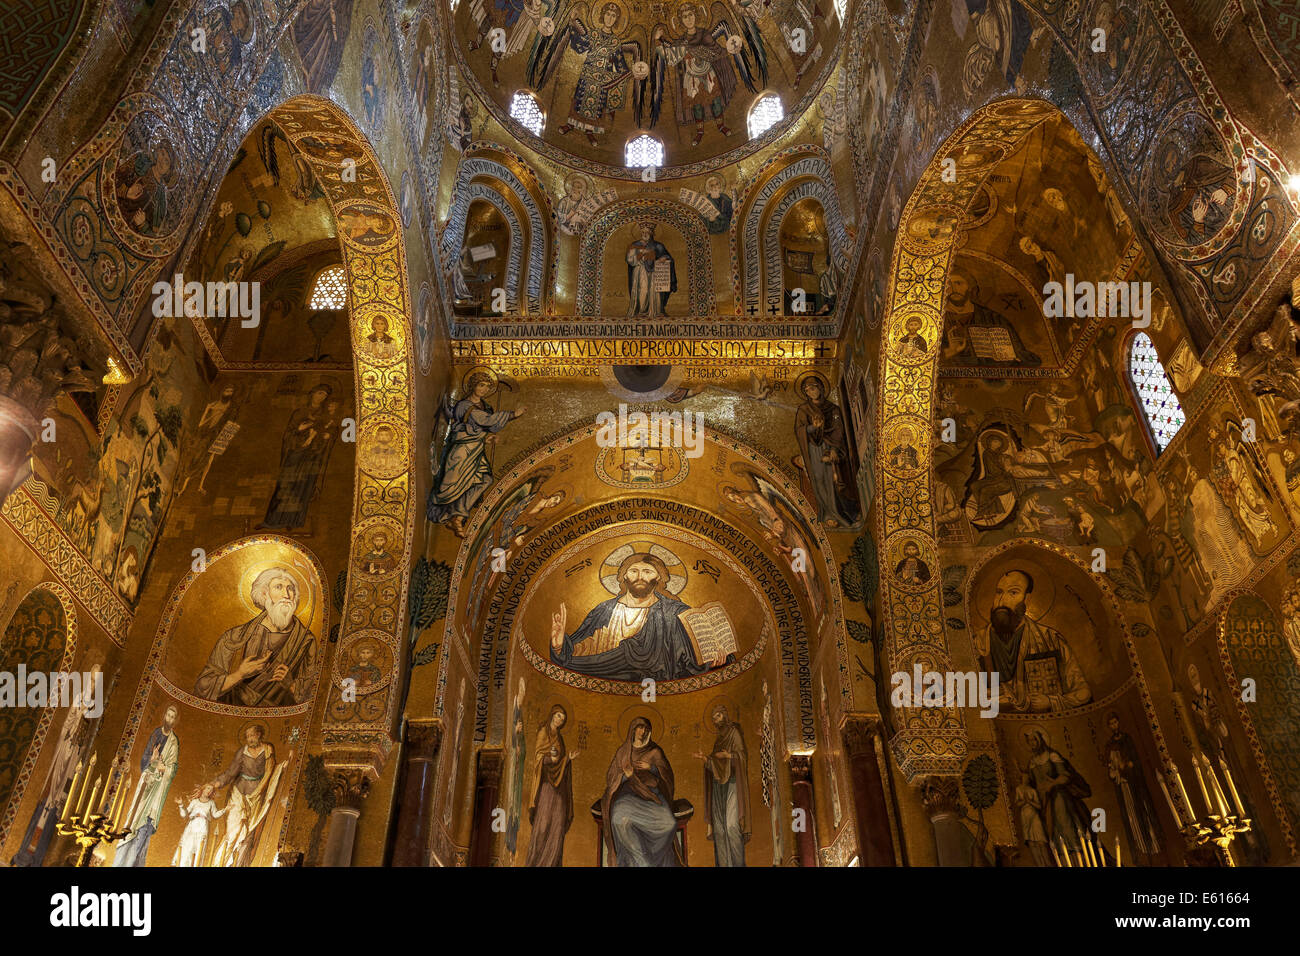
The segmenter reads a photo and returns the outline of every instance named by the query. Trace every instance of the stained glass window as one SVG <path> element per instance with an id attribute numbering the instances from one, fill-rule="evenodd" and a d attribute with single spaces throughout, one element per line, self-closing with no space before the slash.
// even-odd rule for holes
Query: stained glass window
<path id="1" fill-rule="evenodd" d="M 544 122 L 544 116 L 536 98 L 530 92 L 520 91 L 514 94 L 510 107 L 510 115 L 536 136 L 540 136 Z"/>
<path id="2" fill-rule="evenodd" d="M 663 165 L 665 156 L 663 143 L 649 134 L 642 134 L 629 142 L 626 147 L 625 154 L 625 163 L 630 168 L 658 167 Z"/>
<path id="3" fill-rule="evenodd" d="M 1186 416 L 1150 337 L 1142 332 L 1137 332 L 1131 343 L 1129 357 L 1129 374 L 1142 404 L 1150 431 L 1160 452 L 1166 448 L 1186 420 Z"/>
<path id="4" fill-rule="evenodd" d="M 757 138 L 766 132 L 784 118 L 784 112 L 780 97 L 776 94 L 769 94 L 760 98 L 752 107 L 748 115 L 748 131 L 751 139 Z"/>
<path id="5" fill-rule="evenodd" d="M 309 300 L 309 308 L 316 310 L 335 310 L 345 308 L 347 300 L 345 270 L 340 264 L 325 269 L 318 275 Z"/>

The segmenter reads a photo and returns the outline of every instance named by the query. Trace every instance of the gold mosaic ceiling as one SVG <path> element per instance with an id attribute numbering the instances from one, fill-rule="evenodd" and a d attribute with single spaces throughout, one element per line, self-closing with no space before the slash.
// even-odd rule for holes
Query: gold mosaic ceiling
<path id="1" fill-rule="evenodd" d="M 470 113 L 486 108 L 524 142 L 550 158 L 591 173 L 622 177 L 641 175 L 625 167 L 625 145 L 647 132 L 665 144 L 659 177 L 691 175 L 735 161 L 774 140 L 811 105 L 836 60 L 841 21 L 833 0 L 718 0 L 709 4 L 630 0 L 461 0 L 455 10 L 456 47 L 471 95 L 467 100 Z M 780 97 L 784 118 L 764 135 L 751 140 L 747 120 L 753 104 L 773 93 Z M 544 122 L 539 138 L 510 116 L 512 100 L 521 91 L 534 95 Z"/>

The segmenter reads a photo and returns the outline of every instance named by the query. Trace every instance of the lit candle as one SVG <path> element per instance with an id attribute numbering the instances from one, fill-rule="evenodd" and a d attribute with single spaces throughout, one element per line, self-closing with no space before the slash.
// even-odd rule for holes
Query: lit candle
<path id="1" fill-rule="evenodd" d="M 111 829 L 115 831 L 120 830 L 121 820 L 127 788 L 128 779 L 125 773 L 119 781 L 118 786 L 113 805 L 111 816 Z"/>
<path id="2" fill-rule="evenodd" d="M 69 787 L 68 793 L 60 818 L 61 822 L 68 822 L 74 799 L 77 793 L 77 787 L 84 769 L 82 763 L 79 762 Z"/>
<path id="3" fill-rule="evenodd" d="M 1213 804 L 1211 801 L 1200 766 L 1200 759 L 1195 755 L 1193 755 L 1193 765 L 1199 787 L 1206 807 L 1207 813 L 1213 813 Z"/>
<path id="4" fill-rule="evenodd" d="M 87 791 L 90 785 L 90 781 L 97 759 L 97 753 L 93 754 L 89 763 L 86 768 L 85 775 L 83 779 L 81 792 L 78 797 L 76 816 L 84 819 L 87 814 Z"/>
<path id="5" fill-rule="evenodd" d="M 1225 796 L 1213 766 L 1206 758 L 1206 767 L 1220 816 L 1225 817 L 1229 815 L 1229 810 Z"/>
<path id="6" fill-rule="evenodd" d="M 1092 846 L 1094 854 L 1098 860 L 1101 867 L 1105 867 L 1108 865 L 1105 860 L 1104 851 L 1100 836 L 1094 833 Z"/>
<path id="7" fill-rule="evenodd" d="M 1076 825 L 1075 830 L 1076 836 L 1079 841 L 1080 847 L 1079 852 L 1084 866 L 1094 866 L 1095 864 L 1091 857 L 1088 841 L 1083 831 Z"/>
<path id="8" fill-rule="evenodd" d="M 102 782 L 102 776 L 96 778 L 94 785 L 91 791 L 88 806 L 92 808 L 94 807 L 96 798 L 99 793 Z M 89 809 L 88 813 L 94 811 Z"/>
<path id="9" fill-rule="evenodd" d="M 1230 773 L 1226 763 L 1221 757 L 1220 764 L 1226 781 L 1231 792 L 1233 803 L 1237 811 L 1238 816 L 1244 819 L 1247 815 L 1234 781 Z"/>
<path id="10" fill-rule="evenodd" d="M 1115 838 L 1115 847 L 1116 867 L 1121 867 L 1122 865 L 1121 847 L 1118 835 Z"/>

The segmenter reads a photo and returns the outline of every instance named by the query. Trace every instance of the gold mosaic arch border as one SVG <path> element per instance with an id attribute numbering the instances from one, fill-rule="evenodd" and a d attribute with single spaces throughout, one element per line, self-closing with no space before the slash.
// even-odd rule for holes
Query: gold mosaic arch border
<path id="1" fill-rule="evenodd" d="M 886 444 L 905 425 L 912 428 L 922 467 L 902 470 L 890 467 L 887 456 L 878 456 L 878 547 L 886 554 L 906 538 L 915 542 L 931 568 L 939 569 L 930 477 L 938 358 L 946 280 L 966 212 L 989 174 L 1038 125 L 1063 113 L 1043 100 L 1007 99 L 983 107 L 953 132 L 926 167 L 901 216 L 893 254 L 880 346 L 880 436 Z M 906 586 L 881 573 L 881 605 L 886 655 L 891 671 L 910 672 L 914 664 L 940 671 L 950 670 L 939 574 L 920 587 Z M 891 745 L 900 768 L 910 781 L 927 774 L 954 775 L 959 773 L 968 751 L 964 719 L 957 708 L 922 708 L 902 713 Z M 906 356 L 890 348 L 911 317 L 919 317 L 930 348 L 924 353 Z M 943 169 L 948 158 L 955 163 L 955 181 L 946 182 Z"/>
<path id="2" fill-rule="evenodd" d="M 336 220 L 347 279 L 353 344 L 358 448 L 346 593 L 341 618 L 343 635 L 364 629 L 387 646 L 395 669 L 404 659 L 403 631 L 415 524 L 415 426 L 412 306 L 401 218 L 393 190 L 370 142 L 341 107 L 319 96 L 303 95 L 284 101 L 269 112 L 295 147 L 299 147 L 324 191 Z M 329 768 L 357 770 L 375 778 L 392 747 L 400 681 L 390 672 L 387 694 L 370 694 L 348 703 L 332 691 L 323 719 L 324 756 Z M 367 548 L 362 521 L 382 516 L 403 530 L 399 563 L 389 575 L 362 577 L 351 572 Z M 401 467 L 392 474 L 372 474 L 365 470 L 363 449 L 381 423 L 395 428 L 401 442 Z M 388 218 L 393 231 L 374 242 L 350 236 L 341 219 L 350 210 Z M 384 314 L 396 343 L 385 356 L 363 347 L 362 318 Z M 311 136 L 321 137 L 355 164 L 346 180 L 342 161 L 325 158 L 298 143 Z"/>

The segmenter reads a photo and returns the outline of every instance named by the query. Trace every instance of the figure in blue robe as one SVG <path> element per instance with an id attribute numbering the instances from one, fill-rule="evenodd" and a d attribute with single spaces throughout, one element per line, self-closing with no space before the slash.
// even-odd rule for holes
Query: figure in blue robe
<path id="1" fill-rule="evenodd" d="M 695 675 L 732 661 L 735 655 L 728 655 L 725 660 L 698 663 L 691 639 L 678 616 L 690 607 L 673 596 L 658 590 L 670 579 L 663 561 L 650 554 L 634 554 L 623 561 L 619 575 L 621 594 L 595 606 L 572 635 L 563 633 L 567 611 L 564 605 L 552 621 L 551 661 L 576 672 L 611 680 L 640 681 L 644 679 L 669 680 Z"/>

